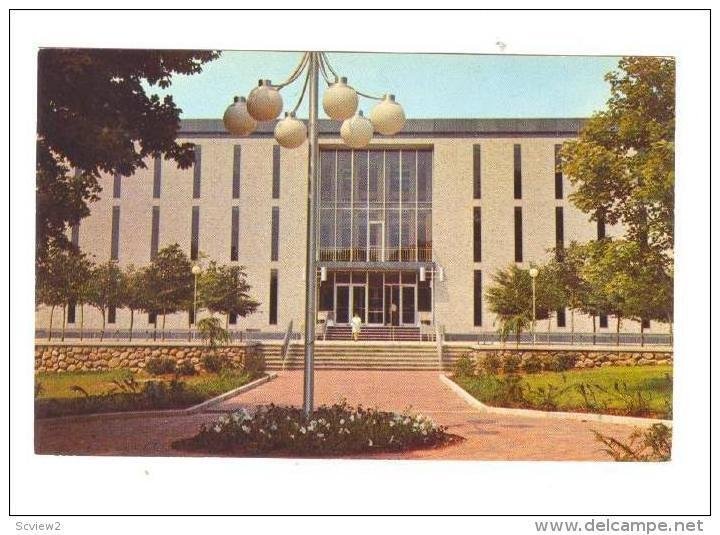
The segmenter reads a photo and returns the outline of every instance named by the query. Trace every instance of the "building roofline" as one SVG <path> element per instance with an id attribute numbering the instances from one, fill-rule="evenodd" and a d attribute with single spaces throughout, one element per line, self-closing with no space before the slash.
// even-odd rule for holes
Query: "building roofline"
<path id="1" fill-rule="evenodd" d="M 520 118 L 514 119 L 468 118 L 446 119 L 408 119 L 402 131 L 395 136 L 406 137 L 478 137 L 519 135 L 524 136 L 576 136 L 588 118 Z M 187 137 L 235 137 L 226 132 L 221 119 L 186 119 L 181 121 L 180 136 Z M 340 122 L 321 118 L 319 122 L 319 135 L 328 137 L 339 136 Z M 277 120 L 258 124 L 257 130 L 249 137 L 272 137 Z"/>

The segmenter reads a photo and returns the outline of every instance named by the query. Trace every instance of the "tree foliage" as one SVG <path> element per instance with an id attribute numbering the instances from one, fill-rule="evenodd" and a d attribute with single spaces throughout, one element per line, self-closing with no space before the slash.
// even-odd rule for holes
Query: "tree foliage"
<path id="1" fill-rule="evenodd" d="M 219 313 L 227 315 L 234 314 L 243 317 L 255 311 L 260 304 L 249 296 L 250 288 L 246 281 L 246 275 L 241 266 L 220 266 L 213 260 L 198 278 L 198 296 L 200 305 L 213 313 Z"/>
<path id="2" fill-rule="evenodd" d="M 585 125 L 578 139 L 566 142 L 562 151 L 562 169 L 577 190 L 569 197 L 575 205 L 595 219 L 601 216 L 610 224 L 622 223 L 627 229 L 627 238 L 660 251 L 671 250 L 673 245 L 675 96 L 675 62 L 672 58 L 649 57 L 625 57 L 619 62 L 618 70 L 607 74 L 606 79 L 610 84 L 611 95 L 606 109 L 595 114 Z"/>
<path id="3" fill-rule="evenodd" d="M 157 94 L 146 94 L 143 84 L 168 88 L 175 74 L 190 75 L 201 72 L 204 64 L 217 58 L 219 53 L 213 51 L 167 50 L 73 49 L 47 48 L 38 52 L 37 137 L 36 188 L 37 202 L 37 223 L 36 244 L 38 257 L 44 255 L 50 242 L 61 248 L 70 247 L 65 233 L 66 227 L 77 223 L 89 213 L 87 203 L 96 200 L 100 189 L 98 181 L 101 172 L 131 176 L 136 169 L 145 167 L 144 160 L 150 155 L 165 154 L 165 159 L 175 161 L 180 168 L 187 168 L 194 162 L 191 143 L 178 144 L 176 139 L 180 126 L 180 109 L 169 95 L 161 99 Z M 82 172 L 69 174 L 71 168 Z"/>
<path id="4" fill-rule="evenodd" d="M 116 261 L 112 260 L 96 266 L 90 272 L 88 303 L 100 311 L 102 316 L 102 321 L 101 340 L 105 330 L 107 310 L 111 307 L 122 307 L 124 298 L 123 272 Z"/>

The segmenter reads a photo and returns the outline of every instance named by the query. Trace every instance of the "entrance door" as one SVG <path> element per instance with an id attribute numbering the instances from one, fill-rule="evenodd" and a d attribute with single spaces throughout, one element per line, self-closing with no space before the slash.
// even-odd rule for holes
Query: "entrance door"
<path id="1" fill-rule="evenodd" d="M 354 315 L 356 312 L 361 319 L 363 323 L 367 323 L 366 318 L 366 289 L 365 285 L 357 285 L 352 287 L 352 308 L 351 313 Z"/>
<path id="2" fill-rule="evenodd" d="M 338 324 L 347 324 L 350 320 L 350 287 L 346 285 L 336 285 L 335 306 L 335 322 Z"/>
<path id="3" fill-rule="evenodd" d="M 400 286 L 396 285 L 385 285 L 385 318 L 386 324 L 390 325 L 399 326 L 400 322 L 401 303 L 400 302 Z"/>
<path id="4" fill-rule="evenodd" d="M 414 286 L 402 286 L 402 316 L 401 321 L 403 325 L 416 325 L 416 302 L 415 295 L 416 287 Z"/>

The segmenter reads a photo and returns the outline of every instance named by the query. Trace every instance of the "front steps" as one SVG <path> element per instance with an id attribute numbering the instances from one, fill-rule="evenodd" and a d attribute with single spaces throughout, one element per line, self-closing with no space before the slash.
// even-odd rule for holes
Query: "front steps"
<path id="1" fill-rule="evenodd" d="M 419 370 L 436 371 L 441 369 L 439 362 L 435 343 L 403 342 L 320 342 L 315 343 L 314 369 L 341 370 L 365 370 L 369 369 L 386 370 Z M 282 345 L 278 344 L 262 344 L 267 370 L 280 370 L 284 368 L 281 358 Z M 304 365 L 304 347 L 302 343 L 290 344 L 284 369 L 302 369 Z"/>
<path id="2" fill-rule="evenodd" d="M 421 341 L 421 335 L 420 328 L 411 326 L 371 326 L 363 325 L 360 331 L 359 341 L 412 341 L 417 342 Z M 328 327 L 323 340 L 330 341 L 348 341 L 352 340 L 352 331 L 350 325 L 339 325 Z"/>

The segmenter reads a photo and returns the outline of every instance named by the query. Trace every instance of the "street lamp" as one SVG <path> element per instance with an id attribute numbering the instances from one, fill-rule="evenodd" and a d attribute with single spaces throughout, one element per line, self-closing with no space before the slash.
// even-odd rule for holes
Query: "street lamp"
<path id="1" fill-rule="evenodd" d="M 318 133 L 318 77 L 322 75 L 328 86 L 322 101 L 324 111 L 332 120 L 343 121 L 340 129 L 341 137 L 347 146 L 355 149 L 362 148 L 369 144 L 375 131 L 385 135 L 393 135 L 401 130 L 405 122 L 405 112 L 392 94 L 381 97 L 361 93 L 347 83 L 347 78 L 338 76 L 325 52 L 311 51 L 305 53 L 287 80 L 277 85 L 263 79 L 249 94 L 247 100 L 237 96 L 225 113 L 223 119 L 226 128 L 232 135 L 245 136 L 251 133 L 259 122 L 277 119 L 284 105 L 279 91 L 296 81 L 306 72 L 303 87 L 296 104 L 276 126 L 274 134 L 279 146 L 290 149 L 300 147 L 307 137 L 308 143 L 308 161 L 305 296 L 305 342 L 303 412 L 308 417 L 313 410 L 314 368 L 316 264 L 316 183 L 319 156 Z M 307 127 L 294 116 L 303 100 L 306 90 L 309 94 L 309 113 Z M 359 96 L 378 101 L 368 120 L 358 109 Z"/>
<path id="2" fill-rule="evenodd" d="M 532 342 L 534 346 L 536 342 L 536 279 L 539 273 L 538 269 L 533 267 L 534 268 L 530 268 L 529 273 L 532 283 Z"/>
<path id="3" fill-rule="evenodd" d="M 197 325 L 197 287 L 198 277 L 202 271 L 202 270 L 199 264 L 194 264 L 191 270 L 194 277 L 194 286 L 193 309 L 193 325 Z"/>

